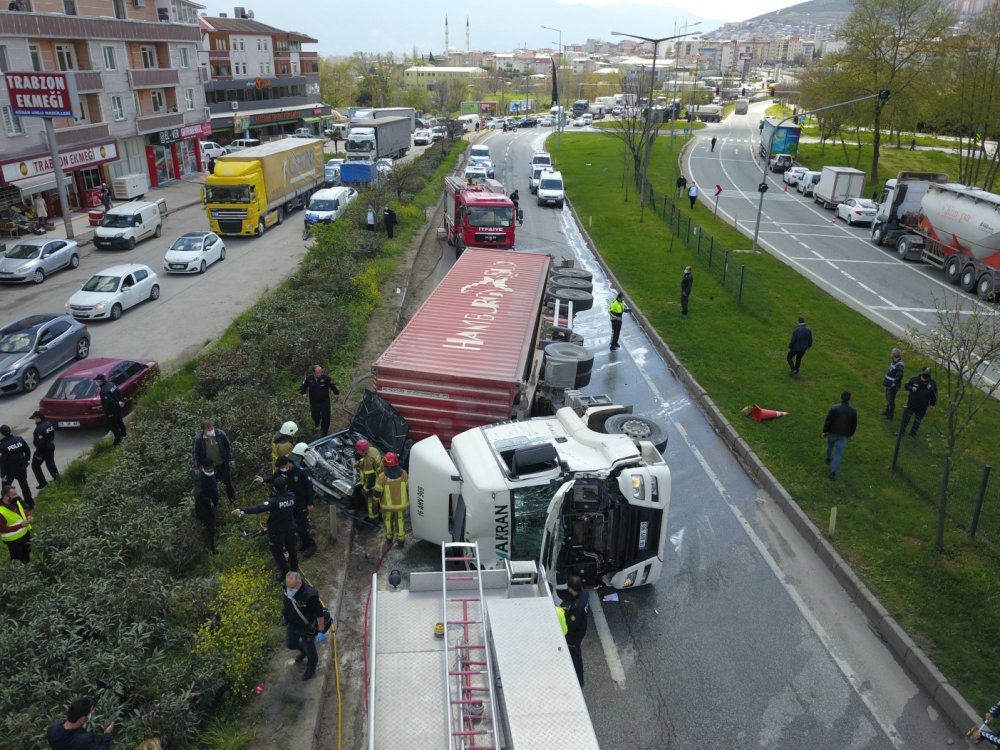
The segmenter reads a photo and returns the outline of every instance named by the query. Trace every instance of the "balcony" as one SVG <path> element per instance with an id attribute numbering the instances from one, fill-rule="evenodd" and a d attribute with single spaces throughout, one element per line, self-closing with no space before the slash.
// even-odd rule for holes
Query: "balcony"
<path id="1" fill-rule="evenodd" d="M 94 92 L 103 90 L 103 85 L 101 73 L 96 71 L 77 71 L 75 75 L 76 88 L 78 93 Z"/>
<path id="2" fill-rule="evenodd" d="M 247 114 L 260 110 L 287 107 L 302 107 L 316 104 L 319 97 L 311 96 L 290 96 L 257 101 L 238 101 L 239 108 L 236 112 Z M 212 115 L 216 117 L 225 114 L 235 114 L 230 101 L 209 103 L 209 109 Z"/>
<path id="3" fill-rule="evenodd" d="M 67 16 L 61 13 L 0 12 L 0 36 L 78 40 L 118 40 L 144 42 L 173 42 L 200 43 L 201 33 L 197 24 L 166 23 L 151 21 L 121 20 L 109 17 Z"/>
<path id="4" fill-rule="evenodd" d="M 222 50 L 210 49 L 209 52 L 209 59 L 212 60 L 220 59 L 224 60 L 228 60 L 230 56 L 230 49 Z"/>
<path id="5" fill-rule="evenodd" d="M 184 125 L 184 114 L 179 112 L 172 112 L 168 113 L 159 113 L 151 115 L 139 117 L 137 120 L 137 131 L 139 134 L 164 130 L 178 128 Z"/>
<path id="6" fill-rule="evenodd" d="M 106 123 L 93 123 L 56 129 L 55 135 L 59 147 L 90 143 L 110 138 L 109 125 Z"/>
<path id="7" fill-rule="evenodd" d="M 131 89 L 154 88 L 158 88 L 170 86 L 175 86 L 179 84 L 179 73 L 176 69 L 157 68 L 153 69 L 128 69 L 128 76 Z"/>

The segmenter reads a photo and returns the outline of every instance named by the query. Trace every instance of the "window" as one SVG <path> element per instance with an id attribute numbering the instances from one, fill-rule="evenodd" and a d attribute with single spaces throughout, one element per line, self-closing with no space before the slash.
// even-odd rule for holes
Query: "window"
<path id="1" fill-rule="evenodd" d="M 263 51 L 268 51 L 268 42 L 265 38 L 263 41 Z"/>
<path id="2" fill-rule="evenodd" d="M 113 46 L 103 46 L 102 49 L 105 70 L 116 70 L 117 68 L 115 50 Z"/>
<path id="3" fill-rule="evenodd" d="M 32 70 L 37 72 L 43 70 L 42 58 L 40 48 L 37 44 L 29 44 L 28 46 L 30 59 L 32 66 Z"/>
<path id="4" fill-rule="evenodd" d="M 124 0 L 113 0 L 113 4 L 115 13 L 115 18 L 120 19 L 127 19 L 127 16 L 125 8 Z"/>
<path id="5" fill-rule="evenodd" d="M 65 15 L 77 15 L 76 0 L 63 0 L 64 10 Z"/>
<path id="6" fill-rule="evenodd" d="M 90 120 L 89 106 L 86 97 L 81 96 L 78 100 L 74 118 L 76 122 L 89 122 Z"/>
<path id="7" fill-rule="evenodd" d="M 180 68 L 190 68 L 189 55 L 189 51 L 187 47 L 179 47 Z"/>
<path id="8" fill-rule="evenodd" d="M 7 52 L 7 49 L 5 45 L 0 45 L 0 72 L 8 72 L 10 68 L 9 69 L 9 64 Z"/>
<path id="9" fill-rule="evenodd" d="M 262 40 L 258 38 L 256 41 L 257 41 L 257 50 L 260 51 L 262 50 Z"/>
<path id="10" fill-rule="evenodd" d="M 295 75 L 299 75 L 299 65 L 297 62 L 293 62 L 292 65 L 292 70 Z"/>
<path id="11" fill-rule="evenodd" d="M 75 51 L 71 45 L 61 45 L 56 45 L 56 53 L 58 68 L 62 71 L 71 71 L 76 69 Z"/>
<path id="12" fill-rule="evenodd" d="M 264 64 L 263 62 L 259 62 L 259 72 L 262 76 L 264 73 Z"/>
<path id="13" fill-rule="evenodd" d="M 221 38 L 217 38 L 215 41 L 215 48 L 220 51 L 224 51 L 228 49 L 225 39 Z"/>
<path id="14" fill-rule="evenodd" d="M 155 48 L 151 46 L 142 46 L 140 49 L 143 67 L 148 69 L 157 67 L 157 57 Z"/>
<path id="15" fill-rule="evenodd" d="M 163 92 L 159 90 L 152 90 L 150 94 L 153 112 L 159 112 L 164 111 L 165 107 L 164 101 Z"/>
<path id="16" fill-rule="evenodd" d="M 20 118 L 13 115 L 10 107 L 6 105 L 0 105 L 0 112 L 2 115 L 5 131 L 8 136 L 22 135 L 24 132 Z"/>
<path id="17" fill-rule="evenodd" d="M 239 37 L 238 42 L 239 46 L 239 50 L 244 51 L 245 47 L 244 46 L 244 39 Z"/>
<path id="18" fill-rule="evenodd" d="M 271 64 L 269 61 L 264 63 L 265 67 L 265 70 L 266 74 L 270 75 L 271 73 Z"/>
<path id="19" fill-rule="evenodd" d="M 185 103 L 186 109 L 190 111 L 195 109 L 195 92 L 193 88 L 189 88 L 184 90 Z"/>
<path id="20" fill-rule="evenodd" d="M 111 103 L 113 118 L 114 121 L 121 121 L 125 120 L 124 106 L 122 97 L 118 95 L 111 95 Z"/>

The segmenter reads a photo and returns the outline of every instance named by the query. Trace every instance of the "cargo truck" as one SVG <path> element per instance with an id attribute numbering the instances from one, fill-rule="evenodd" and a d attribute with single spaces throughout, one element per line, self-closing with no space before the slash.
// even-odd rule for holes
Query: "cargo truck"
<path id="1" fill-rule="evenodd" d="M 514 249 L 516 217 L 513 202 L 504 193 L 501 184 L 488 179 L 480 183 L 472 184 L 455 176 L 446 176 L 445 181 L 445 221 L 448 243 L 456 247 L 456 255 L 460 256 L 466 247 L 479 247 L 503 249 Z"/>
<path id="2" fill-rule="evenodd" d="M 406 154 L 409 148 L 411 139 L 411 128 L 409 119 L 397 117 L 388 117 L 365 121 L 364 127 L 352 127 L 346 139 L 345 148 L 347 161 L 376 161 L 380 158 L 400 158 Z"/>
<path id="3" fill-rule="evenodd" d="M 584 99 L 579 99 L 574 102 L 572 106 L 571 113 L 573 118 L 576 118 L 588 112 L 590 104 L 588 100 Z"/>
<path id="4" fill-rule="evenodd" d="M 360 189 L 364 189 L 372 185 L 373 180 L 378 181 L 381 179 L 381 174 L 374 163 L 370 161 L 365 160 L 363 161 L 345 161 L 340 167 L 340 172 L 339 183 Z"/>
<path id="5" fill-rule="evenodd" d="M 786 154 L 793 157 L 796 155 L 801 132 L 801 128 L 797 125 L 788 122 L 781 124 L 777 118 L 769 117 L 761 121 L 760 130 L 761 136 L 759 152 L 762 157 L 769 159 L 777 154 Z"/>
<path id="6" fill-rule="evenodd" d="M 365 123 L 375 119 L 380 119 L 388 117 L 406 117 L 410 122 L 411 134 L 416 128 L 416 113 L 413 107 L 362 108 L 358 108 L 348 108 L 347 115 L 350 121 L 352 128 L 357 124 L 363 127 Z"/>
<path id="7" fill-rule="evenodd" d="M 829 166 L 823 166 L 821 175 L 813 190 L 813 196 L 814 202 L 822 204 L 824 208 L 833 209 L 840 203 L 849 198 L 861 197 L 864 191 L 865 175 L 863 171 L 849 167 Z"/>
<path id="8" fill-rule="evenodd" d="M 723 114 L 723 108 L 718 105 L 696 105 L 693 109 L 689 110 L 695 118 L 703 122 L 721 122 Z"/>
<path id="9" fill-rule="evenodd" d="M 903 260 L 917 260 L 941 268 L 946 280 L 987 301 L 996 301 L 1000 288 L 1000 197 L 981 189 L 947 182 L 947 175 L 933 173 L 903 173 L 887 183 L 871 231 L 872 241 L 877 245 L 892 244 Z"/>
<path id="10" fill-rule="evenodd" d="M 216 158 L 214 173 L 206 175 L 204 197 L 210 230 L 221 235 L 261 236 L 266 228 L 282 222 L 286 213 L 297 207 L 304 207 L 312 193 L 324 184 L 323 140 L 291 138 L 267 143 Z"/>
<path id="11" fill-rule="evenodd" d="M 739 115 L 747 115 L 749 108 L 749 100 L 745 98 L 738 98 L 735 103 L 734 114 Z"/>

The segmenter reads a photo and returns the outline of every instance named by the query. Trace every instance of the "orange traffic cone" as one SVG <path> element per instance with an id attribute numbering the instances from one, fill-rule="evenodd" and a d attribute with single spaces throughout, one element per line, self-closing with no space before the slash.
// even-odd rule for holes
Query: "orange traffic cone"
<path id="1" fill-rule="evenodd" d="M 742 412 L 748 415 L 753 419 L 758 422 L 770 420 L 785 416 L 789 413 L 788 412 L 762 408 L 755 404 L 744 408 Z"/>

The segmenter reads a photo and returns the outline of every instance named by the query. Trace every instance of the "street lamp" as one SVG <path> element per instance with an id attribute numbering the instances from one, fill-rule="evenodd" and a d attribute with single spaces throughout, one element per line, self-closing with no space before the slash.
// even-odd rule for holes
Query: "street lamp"
<path id="1" fill-rule="evenodd" d="M 672 124 L 670 136 L 670 146 L 671 152 L 673 151 L 676 128 L 676 119 L 673 112 L 674 102 L 671 102 L 671 114 Z M 677 50 L 675 44 L 674 57 L 674 101 L 676 102 L 678 93 L 677 70 Z M 701 25 L 701 20 L 693 23 L 686 24 L 680 28 L 682 32 L 691 27 Z M 675 33 L 677 29 L 675 21 Z"/>
<path id="2" fill-rule="evenodd" d="M 562 87 L 556 76 L 556 90 L 557 98 L 556 104 L 557 110 L 556 124 L 557 134 L 557 150 L 561 147 L 562 114 L 561 99 Z M 558 35 L 559 55 L 559 67 L 561 71 L 563 61 L 563 48 L 561 38 L 561 29 L 542 25 L 540 27 L 547 30 L 556 31 Z M 557 76 L 554 69 L 553 75 Z"/>
<path id="3" fill-rule="evenodd" d="M 758 185 L 759 199 L 751 252 L 757 252 L 759 230 L 761 221 L 764 196 L 768 189 L 767 180 L 767 171 L 775 134 L 784 123 L 795 118 L 850 105 L 878 98 L 883 103 L 889 98 L 890 92 L 886 88 L 877 93 L 834 104 L 828 105 L 786 117 L 778 122 L 771 131 L 768 138 L 768 145 L 762 161 L 762 182 Z"/>

